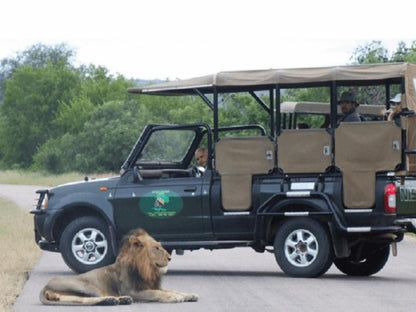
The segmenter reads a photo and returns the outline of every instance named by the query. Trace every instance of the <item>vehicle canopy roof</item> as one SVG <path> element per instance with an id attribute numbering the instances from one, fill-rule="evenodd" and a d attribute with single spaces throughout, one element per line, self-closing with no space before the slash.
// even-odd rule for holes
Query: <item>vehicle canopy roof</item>
<path id="1" fill-rule="evenodd" d="M 384 64 L 377 64 L 308 68 L 282 69 L 254 70 L 244 71 L 225 71 L 210 75 L 182 80 L 173 81 L 160 84 L 130 88 L 128 92 L 133 93 L 163 95 L 174 95 L 195 94 L 195 92 L 208 93 L 213 93 L 215 88 L 218 92 L 229 92 L 265 90 L 279 86 L 279 88 L 291 87 L 314 86 L 319 86 L 328 85 L 332 82 L 337 82 L 337 85 L 355 85 L 360 84 L 365 85 L 391 83 L 401 83 L 404 78 L 405 86 L 405 99 L 403 99 L 403 107 L 407 107 L 411 110 L 416 110 L 416 64 L 402 63 L 388 63 Z"/>

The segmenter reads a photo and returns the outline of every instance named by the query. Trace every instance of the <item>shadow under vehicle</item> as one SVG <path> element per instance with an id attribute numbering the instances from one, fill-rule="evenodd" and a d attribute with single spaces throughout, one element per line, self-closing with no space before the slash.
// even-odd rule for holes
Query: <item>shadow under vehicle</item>
<path id="1" fill-rule="evenodd" d="M 273 251 L 280 268 L 291 277 L 315 277 L 324 274 L 333 263 L 345 274 L 363 276 L 374 274 L 383 268 L 389 257 L 391 247 L 396 254 L 396 244 L 402 240 L 405 232 L 415 232 L 416 206 L 412 205 L 397 207 L 397 194 L 409 189 L 416 174 L 416 65 L 403 63 L 319 68 L 224 72 L 197 78 L 128 89 L 132 94 L 171 96 L 199 96 L 213 111 L 213 124 L 167 125 L 147 125 L 123 164 L 120 176 L 108 179 L 84 181 L 38 191 L 40 198 L 34 213 L 36 241 L 42 249 L 61 252 L 66 264 L 79 273 L 113 262 L 121 238 L 132 228 L 143 227 L 164 245 L 165 249 L 180 251 L 187 250 L 250 247 L 258 252 Z M 284 119 L 282 96 L 287 90 L 320 88 L 330 100 L 325 109 L 328 125 L 297 130 Z M 338 102 L 341 92 L 351 87 L 358 95 L 365 96 L 375 90 L 381 99 L 376 108 L 388 109 L 393 91 L 402 93 L 401 127 L 392 121 L 385 121 L 382 116 L 364 119 L 360 122 L 339 122 Z M 266 130 L 259 126 L 242 126 L 221 131 L 219 118 L 221 97 L 225 94 L 248 94 L 268 116 Z M 193 165 L 194 151 L 203 144 L 208 149 L 208 163 L 203 173 Z M 229 134 L 239 131 L 240 136 Z"/>

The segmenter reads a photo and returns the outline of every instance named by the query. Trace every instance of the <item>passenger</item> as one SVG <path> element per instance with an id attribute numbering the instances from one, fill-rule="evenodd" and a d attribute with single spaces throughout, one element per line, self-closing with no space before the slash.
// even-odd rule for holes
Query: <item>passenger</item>
<path id="1" fill-rule="evenodd" d="M 208 153 L 206 148 L 203 147 L 199 147 L 195 152 L 195 158 L 199 166 L 206 168 L 208 160 Z"/>
<path id="2" fill-rule="evenodd" d="M 401 95 L 402 94 L 398 93 L 393 98 L 389 100 L 390 108 L 387 118 L 388 121 L 394 121 L 400 128 L 401 124 L 401 118 L 400 118 L 402 110 L 401 101 Z"/>
<path id="3" fill-rule="evenodd" d="M 343 92 L 340 99 L 337 104 L 340 105 L 342 114 L 344 115 L 340 118 L 339 122 L 360 122 L 361 120 L 360 116 L 356 111 L 356 109 L 359 105 L 354 95 L 350 92 Z"/>
<path id="4" fill-rule="evenodd" d="M 208 160 L 208 152 L 206 148 L 202 147 L 199 147 L 195 152 L 195 158 L 197 162 L 198 166 L 196 168 L 198 172 L 197 173 L 197 177 L 202 176 L 205 172 L 207 166 Z"/>

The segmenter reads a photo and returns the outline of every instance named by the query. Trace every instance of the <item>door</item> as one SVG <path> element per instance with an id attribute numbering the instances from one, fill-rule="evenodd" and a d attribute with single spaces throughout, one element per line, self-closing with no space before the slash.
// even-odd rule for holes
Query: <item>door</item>
<path id="1" fill-rule="evenodd" d="M 146 127 L 129 156 L 123 167 L 124 173 L 111 200 L 114 208 L 114 216 L 118 232 L 125 235 L 129 230 L 141 227 L 160 240 L 168 241 L 193 240 L 201 239 L 210 233 L 209 203 L 208 198 L 211 177 L 209 165 L 206 173 L 201 176 L 196 170 L 194 157 L 196 148 L 200 147 L 202 138 L 207 131 L 210 137 L 210 130 L 204 125 L 195 124 L 186 126 L 174 125 L 156 125 Z"/>
<path id="2" fill-rule="evenodd" d="M 142 181 L 125 183 L 120 185 L 115 194 L 113 200 L 115 218 L 119 231 L 126 234 L 129 230 L 141 227 L 153 235 L 164 240 L 178 240 L 192 236 L 195 240 L 202 237 L 206 231 L 205 222 L 207 219 L 208 209 L 203 209 L 203 196 L 207 197 L 209 184 L 204 184 L 205 177 L 184 177 L 183 178 L 155 179 L 145 179 Z"/>

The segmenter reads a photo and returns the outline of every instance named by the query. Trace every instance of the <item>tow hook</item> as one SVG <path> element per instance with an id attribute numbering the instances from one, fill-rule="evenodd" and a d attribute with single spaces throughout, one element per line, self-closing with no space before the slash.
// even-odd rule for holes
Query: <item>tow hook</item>
<path id="1" fill-rule="evenodd" d="M 395 220 L 395 224 L 397 224 L 405 227 L 406 231 L 414 233 L 416 233 L 416 219 L 412 218 L 407 218 L 405 219 L 401 219 Z"/>

